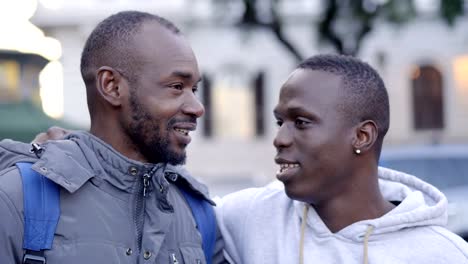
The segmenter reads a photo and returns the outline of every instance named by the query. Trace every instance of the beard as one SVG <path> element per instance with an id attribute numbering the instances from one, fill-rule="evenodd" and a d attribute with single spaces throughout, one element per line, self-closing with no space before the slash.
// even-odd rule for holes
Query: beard
<path id="1" fill-rule="evenodd" d="M 149 162 L 154 164 L 159 163 L 168 163 L 174 165 L 180 165 L 185 164 L 186 159 L 186 155 L 185 151 L 181 153 L 176 152 L 172 147 L 169 141 L 169 130 L 177 120 L 173 119 L 169 120 L 166 130 L 161 131 L 161 120 L 153 118 L 149 112 L 145 110 L 139 101 L 134 90 L 132 89 L 130 96 L 131 120 L 126 132 L 137 149 Z"/>

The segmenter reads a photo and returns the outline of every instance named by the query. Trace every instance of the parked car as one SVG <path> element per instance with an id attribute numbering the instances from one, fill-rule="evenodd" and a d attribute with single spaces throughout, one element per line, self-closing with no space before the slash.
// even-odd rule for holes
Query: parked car
<path id="1" fill-rule="evenodd" d="M 401 171 L 414 175 L 427 182 L 435 186 L 445 194 L 449 202 L 448 211 L 449 218 L 447 228 L 461 236 L 468 241 L 468 145 L 430 145 L 426 146 L 410 146 L 394 148 L 384 148 L 380 160 L 381 166 Z"/>

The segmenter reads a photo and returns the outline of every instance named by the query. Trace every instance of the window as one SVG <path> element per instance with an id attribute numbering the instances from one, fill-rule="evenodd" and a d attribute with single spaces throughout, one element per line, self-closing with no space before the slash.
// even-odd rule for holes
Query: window
<path id="1" fill-rule="evenodd" d="M 254 90 L 255 106 L 255 135 L 259 137 L 265 135 L 265 118 L 264 114 L 265 104 L 264 86 L 265 80 L 265 75 L 263 71 L 259 71 L 254 78 L 253 85 Z"/>
<path id="2" fill-rule="evenodd" d="M 249 86 L 248 74 L 244 71 L 236 67 L 229 70 L 220 72 L 215 79 L 212 91 L 212 99 L 213 133 L 217 138 L 236 139 L 250 139 L 254 134 L 254 120 L 253 93 Z"/>
<path id="3" fill-rule="evenodd" d="M 20 99 L 20 92 L 18 88 L 18 84 L 20 79 L 20 67 L 17 61 L 11 60 L 5 60 L 1 59 L 0 62 L 0 101 L 16 101 Z"/>
<path id="4" fill-rule="evenodd" d="M 228 65 L 224 70 L 220 70 L 216 76 L 212 77 L 206 73 L 203 77 L 203 86 L 201 92 L 202 100 L 205 107 L 205 115 L 202 120 L 203 124 L 203 136 L 210 137 L 236 139 L 251 139 L 257 136 L 263 136 L 265 133 L 264 102 L 265 90 L 264 86 L 265 80 L 265 74 L 261 71 L 254 73 L 254 74 L 246 72 L 244 68 L 238 65 Z"/>
<path id="5" fill-rule="evenodd" d="M 203 126 L 203 130 L 202 132 L 204 137 L 210 137 L 213 135 L 212 122 L 212 92 L 211 94 L 212 88 L 212 82 L 210 77 L 207 73 L 203 75 L 202 88 L 201 92 L 202 94 L 202 101 L 204 105 L 205 109 L 205 113 L 203 119 L 202 118 Z"/>
<path id="6" fill-rule="evenodd" d="M 434 67 L 430 65 L 424 65 L 417 68 L 413 71 L 412 78 L 413 115 L 415 130 L 442 129 L 444 128 L 443 97 L 443 82 L 441 73 Z"/>

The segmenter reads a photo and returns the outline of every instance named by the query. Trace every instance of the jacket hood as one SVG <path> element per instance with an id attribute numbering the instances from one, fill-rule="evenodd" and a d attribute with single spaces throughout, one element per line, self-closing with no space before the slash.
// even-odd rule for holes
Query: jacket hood
<path id="1" fill-rule="evenodd" d="M 380 234 L 391 233 L 407 228 L 421 226 L 445 226 L 447 222 L 447 199 L 438 189 L 414 176 L 401 172 L 379 167 L 378 173 L 380 189 L 384 198 L 388 201 L 396 201 L 401 202 L 395 208 L 380 218 L 360 221 L 346 227 L 334 234 L 358 242 L 362 242 L 367 231 L 372 227 L 372 233 L 369 240 L 372 241 L 372 237 Z M 309 226 L 317 231 L 319 235 L 327 236 L 332 234 L 328 229 L 314 210 L 309 210 L 307 218 L 307 222 Z M 295 201 L 295 210 L 297 215 L 302 219 L 302 213 L 305 205 L 301 202 Z"/>
<path id="2" fill-rule="evenodd" d="M 77 131 L 70 134 L 63 140 L 48 141 L 40 146 L 44 149 L 39 159 L 35 155 L 31 150 L 31 144 L 13 141 L 14 140 L 2 140 L 0 143 L 0 158 L 7 161 L 12 165 L 20 161 L 34 162 L 33 169 L 56 183 L 71 193 L 79 189 L 84 183 L 93 178 L 98 178 L 106 172 L 106 174 L 116 176 L 106 180 L 112 181 L 112 184 L 123 190 L 130 192 L 134 191 L 132 184 L 139 175 L 152 170 L 161 176 L 157 179 L 166 181 L 168 176 L 170 181 L 176 183 L 180 182 L 209 201 L 214 204 L 210 199 L 207 187 L 193 178 L 183 166 L 176 166 L 161 163 L 157 164 L 152 164 L 144 163 L 129 159 L 118 152 L 109 145 L 98 138 L 87 132 L 81 131 Z M 81 174 L 71 173 L 75 171 L 80 171 Z M 132 175 L 131 170 L 135 171 L 136 175 Z"/>

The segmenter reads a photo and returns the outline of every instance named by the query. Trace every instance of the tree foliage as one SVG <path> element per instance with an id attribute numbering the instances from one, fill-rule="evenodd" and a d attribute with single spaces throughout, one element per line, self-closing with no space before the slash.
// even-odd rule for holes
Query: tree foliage
<path id="1" fill-rule="evenodd" d="M 407 23 L 421 15 L 416 9 L 416 0 L 322 0 L 322 7 L 321 14 L 317 19 L 313 19 L 311 25 L 312 29 L 317 31 L 320 40 L 332 46 L 339 54 L 357 55 L 366 36 L 375 29 L 379 21 L 385 21 L 399 25 Z M 285 18 L 281 16 L 280 0 L 216 0 L 217 4 L 224 9 L 230 4 L 237 1 L 243 8 L 235 23 L 236 27 L 249 28 L 261 27 L 271 31 L 277 39 L 291 54 L 298 61 L 304 58 L 297 48 L 284 34 Z M 464 15 L 464 0 L 440 0 L 436 16 L 452 27 L 456 22 L 457 17 Z"/>

